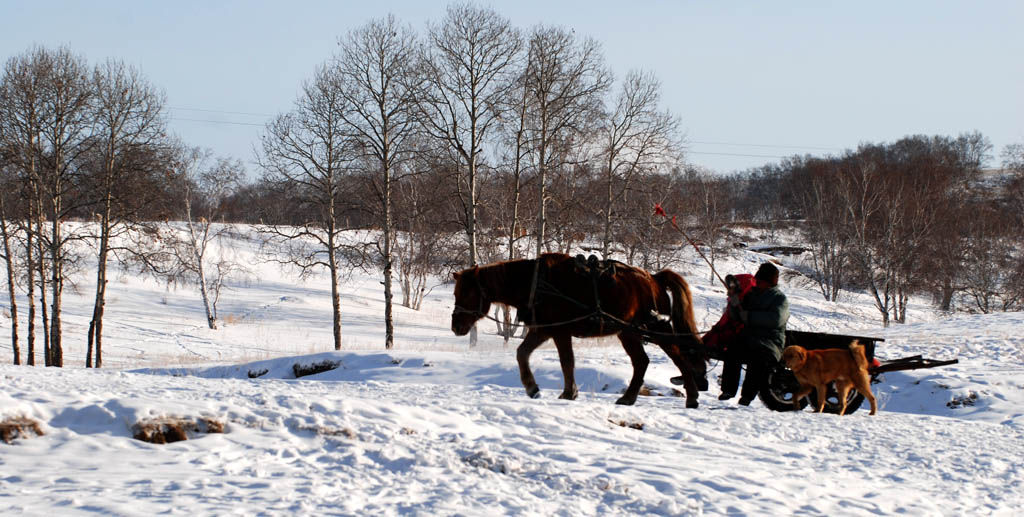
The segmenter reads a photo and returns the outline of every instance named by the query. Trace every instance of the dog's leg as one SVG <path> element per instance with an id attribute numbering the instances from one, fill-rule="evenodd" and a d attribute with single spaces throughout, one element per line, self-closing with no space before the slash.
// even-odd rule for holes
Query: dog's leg
<path id="1" fill-rule="evenodd" d="M 806 387 L 802 385 L 801 386 L 800 390 L 794 394 L 793 399 L 793 405 L 796 410 L 800 410 L 799 401 L 803 398 L 807 396 L 813 389 L 812 387 Z"/>
<path id="2" fill-rule="evenodd" d="M 835 384 L 840 403 L 840 408 L 839 415 L 845 415 L 847 407 L 847 397 L 852 386 L 851 383 L 844 380 L 836 380 Z"/>
<path id="3" fill-rule="evenodd" d="M 868 398 L 871 408 L 869 415 L 875 415 L 877 412 L 877 404 L 876 399 L 871 390 L 870 385 L 870 376 L 863 370 L 856 378 L 856 390 L 867 398 Z"/>
<path id="4" fill-rule="evenodd" d="M 816 400 L 817 408 L 816 412 L 821 413 L 823 412 L 827 396 L 827 385 L 823 384 L 816 386 L 817 393 Z"/>

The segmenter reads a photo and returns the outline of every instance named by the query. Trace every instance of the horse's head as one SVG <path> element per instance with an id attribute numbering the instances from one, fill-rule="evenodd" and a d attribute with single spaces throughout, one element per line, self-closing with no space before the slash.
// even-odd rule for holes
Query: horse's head
<path id="1" fill-rule="evenodd" d="M 485 316 L 489 311 L 491 302 L 487 298 L 479 277 L 479 267 L 475 267 L 452 274 L 455 281 L 454 293 L 455 297 L 455 307 L 452 314 L 452 331 L 459 336 L 466 335 L 477 321 Z"/>

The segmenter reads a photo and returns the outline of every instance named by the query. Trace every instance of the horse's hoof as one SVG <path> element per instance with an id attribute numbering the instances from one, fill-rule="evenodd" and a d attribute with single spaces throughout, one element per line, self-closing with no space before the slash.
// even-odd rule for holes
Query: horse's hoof
<path id="1" fill-rule="evenodd" d="M 622 397 L 616 401 L 616 404 L 623 405 L 632 405 L 635 403 L 636 399 L 635 397 L 632 398 Z"/>
<path id="2" fill-rule="evenodd" d="M 559 397 L 560 399 L 569 400 L 576 400 L 578 396 L 578 393 L 562 393 Z"/>
<path id="3" fill-rule="evenodd" d="M 535 399 L 539 398 L 540 396 L 540 392 L 539 387 L 535 387 L 527 389 L 527 393 L 530 398 Z"/>
<path id="4" fill-rule="evenodd" d="M 686 408 L 693 409 L 700 407 L 698 401 L 694 400 L 695 401 L 687 401 L 686 404 Z"/>

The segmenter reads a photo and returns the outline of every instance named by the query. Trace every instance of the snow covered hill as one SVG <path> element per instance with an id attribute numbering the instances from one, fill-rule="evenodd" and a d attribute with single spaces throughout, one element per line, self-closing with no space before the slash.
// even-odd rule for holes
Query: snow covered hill
<path id="1" fill-rule="evenodd" d="M 450 332 L 451 287 L 437 280 L 421 312 L 397 308 L 395 350 L 382 351 L 382 291 L 376 275 L 354 272 L 343 294 L 343 352 L 331 352 L 330 302 L 323 279 L 295 280 L 291 274 L 255 260 L 256 246 L 240 240 L 231 249 L 249 262 L 250 274 L 236 279 L 222 303 L 223 328 L 208 331 L 194 294 L 185 288 L 171 289 L 128 273 L 111 282 L 106 324 L 106 365 L 102 370 L 81 369 L 91 286 L 84 272 L 66 303 L 66 369 L 12 367 L 9 341 L 0 345 L 0 420 L 21 417 L 37 420 L 44 435 L 0 444 L 0 515 L 298 514 L 363 515 L 671 515 L 776 514 L 853 515 L 906 513 L 917 515 L 1019 515 L 1024 502 L 1024 313 L 939 318 L 924 305 L 912 307 L 910 324 L 881 329 L 866 299 L 852 294 L 836 305 L 794 282 L 783 286 L 792 303 L 791 329 L 877 334 L 882 359 L 919 354 L 938 359 L 959 358 L 959 364 L 930 370 L 889 373 L 875 388 L 881 406 L 878 416 L 771 412 L 756 402 L 749 408 L 715 400 L 717 368 L 699 409 L 687 410 L 668 382 L 675 369 L 653 347 L 646 382 L 654 394 L 627 408 L 613 404 L 631 371 L 627 357 L 615 341 L 582 341 L 576 348 L 580 400 L 560 401 L 561 377 L 554 349 L 547 345 L 532 356 L 543 398 L 529 400 L 520 386 L 512 342 L 506 346 L 489 325 L 481 325 L 481 344 L 473 349 Z M 137 423 L 165 417 L 223 425 L 222 432 L 194 433 L 188 441 L 157 445 L 133 439 Z M 695 256 L 681 269 L 693 285 L 699 323 L 705 329 L 718 318 L 725 296 Z M 721 272 L 752 271 L 763 257 L 747 252 L 719 262 Z M 339 364 L 336 369 L 295 380 L 294 367 L 327 361 Z M 10 319 L 0 319 L 0 334 L 10 331 Z"/>

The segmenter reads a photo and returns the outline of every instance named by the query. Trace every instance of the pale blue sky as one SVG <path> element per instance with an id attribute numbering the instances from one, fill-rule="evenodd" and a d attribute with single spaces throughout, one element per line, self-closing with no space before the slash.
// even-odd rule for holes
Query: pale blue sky
<path id="1" fill-rule="evenodd" d="M 569 27 L 602 43 L 609 66 L 620 77 L 632 67 L 654 71 L 663 83 L 665 107 L 680 115 L 689 141 L 688 161 L 724 172 L 760 165 L 794 153 L 828 154 L 866 142 L 891 141 L 912 133 L 952 135 L 977 129 L 992 140 L 996 157 L 1005 144 L 1024 142 L 1024 1 L 856 1 L 717 2 L 520 0 L 488 3 L 524 30 L 541 22 Z M 272 115 L 289 109 L 301 82 L 334 52 L 338 36 L 372 18 L 391 13 L 419 30 L 443 17 L 447 2 L 237 1 L 110 1 L 0 0 L 0 58 L 5 60 L 37 44 L 52 46 L 66 44 L 93 63 L 112 56 L 140 67 L 151 82 L 167 91 L 173 130 L 187 142 L 250 162 L 262 124 Z"/>

